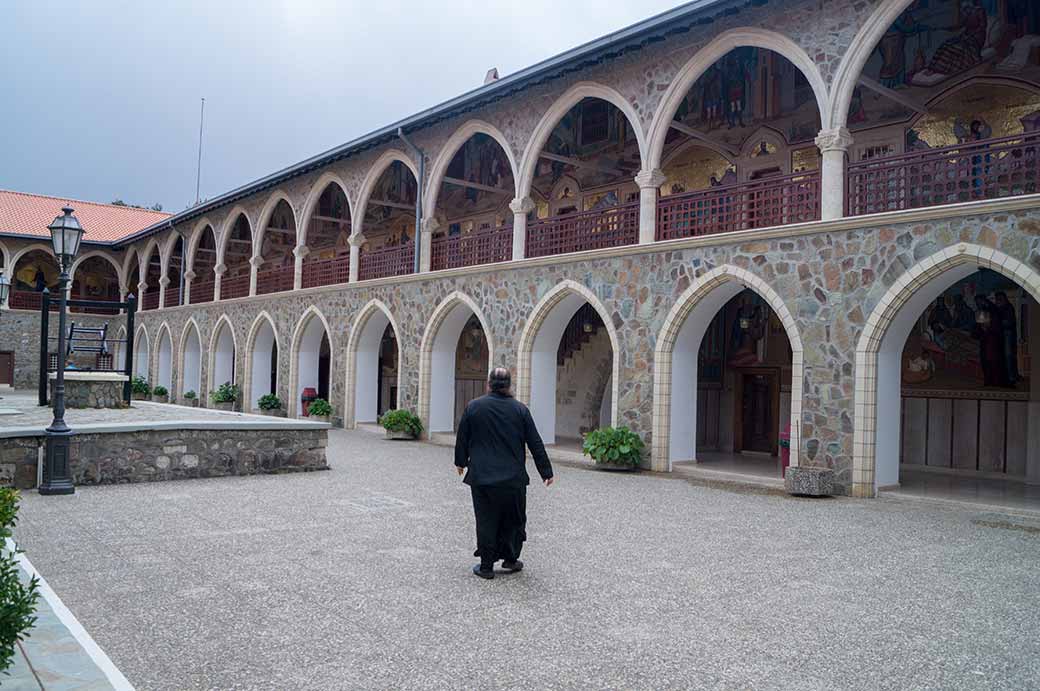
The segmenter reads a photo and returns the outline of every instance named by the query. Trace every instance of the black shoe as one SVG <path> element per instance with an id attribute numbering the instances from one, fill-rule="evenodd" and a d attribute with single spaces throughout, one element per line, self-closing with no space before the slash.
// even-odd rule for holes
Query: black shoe
<path id="1" fill-rule="evenodd" d="M 472 570 L 473 574 L 481 578 L 489 580 L 494 579 L 495 576 L 493 568 L 489 569 L 483 569 L 479 564 L 473 566 Z"/>
<path id="2" fill-rule="evenodd" d="M 523 568 L 523 562 L 519 560 L 514 561 L 502 561 L 502 567 L 506 572 L 511 573 L 520 572 Z"/>

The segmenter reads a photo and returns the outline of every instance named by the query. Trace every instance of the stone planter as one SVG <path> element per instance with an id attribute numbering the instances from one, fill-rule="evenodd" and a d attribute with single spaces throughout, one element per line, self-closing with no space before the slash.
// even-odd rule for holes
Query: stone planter
<path id="1" fill-rule="evenodd" d="M 315 415 L 309 415 L 306 419 L 314 421 L 326 423 L 330 423 L 330 416 L 326 415 L 325 416 Z"/>
<path id="2" fill-rule="evenodd" d="M 793 466 L 787 468 L 785 478 L 785 488 L 788 493 L 797 496 L 804 496 L 821 497 L 834 495 L 834 472 L 831 468 L 819 467 L 809 467 Z"/>
<path id="3" fill-rule="evenodd" d="M 595 465 L 596 468 L 608 471 L 631 472 L 639 469 L 639 465 L 632 465 L 605 461 L 601 462 L 596 460 Z"/>
<path id="4" fill-rule="evenodd" d="M 278 409 L 259 409 L 258 413 L 265 416 L 276 417 L 285 417 L 286 415 L 285 411 L 280 408 Z"/>
<path id="5" fill-rule="evenodd" d="M 234 401 L 228 401 L 224 402 L 217 402 L 213 403 L 214 409 L 224 411 L 233 411 L 234 407 Z"/>
<path id="6" fill-rule="evenodd" d="M 190 407 L 198 407 L 199 403 L 198 399 L 183 399 L 183 405 Z"/>
<path id="7" fill-rule="evenodd" d="M 169 403 L 169 394 L 161 396 L 152 393 L 151 398 L 152 402 L 165 403 Z"/>
<path id="8" fill-rule="evenodd" d="M 136 393 L 132 393 L 132 400 L 149 400 L 149 395 L 144 393 L 138 393 L 134 392 Z"/>
<path id="9" fill-rule="evenodd" d="M 386 439 L 391 440 L 414 440 L 416 437 L 411 432 L 403 430 L 386 430 Z"/>

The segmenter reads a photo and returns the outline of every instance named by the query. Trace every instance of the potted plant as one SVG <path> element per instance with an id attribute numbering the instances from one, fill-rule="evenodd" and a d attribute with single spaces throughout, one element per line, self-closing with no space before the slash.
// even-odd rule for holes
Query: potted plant
<path id="1" fill-rule="evenodd" d="M 279 417 L 283 415 L 283 404 L 279 397 L 271 392 L 260 397 L 257 402 L 257 407 L 263 415 L 274 416 Z"/>
<path id="2" fill-rule="evenodd" d="M 169 391 L 163 386 L 158 384 L 152 391 L 152 398 L 153 402 L 167 403 L 169 400 Z"/>
<path id="3" fill-rule="evenodd" d="M 210 398 L 215 407 L 220 410 L 232 411 L 234 408 L 235 403 L 238 399 L 240 394 L 239 387 L 229 382 L 224 382 L 215 390 L 210 393 Z"/>
<path id="4" fill-rule="evenodd" d="M 626 427 L 606 427 L 597 429 L 587 434 L 583 443 L 583 454 L 591 457 L 599 468 L 617 470 L 632 470 L 637 469 L 641 460 L 644 447 L 644 443 L 641 437 Z"/>
<path id="5" fill-rule="evenodd" d="M 333 411 L 332 406 L 325 399 L 319 398 L 311 402 L 308 408 L 308 417 L 321 422 L 330 422 L 330 417 Z"/>
<path id="6" fill-rule="evenodd" d="M 135 400 L 147 400 L 151 392 L 151 388 L 148 382 L 144 377 L 138 375 L 131 378 L 131 386 L 132 398 Z"/>
<path id="7" fill-rule="evenodd" d="M 190 407 L 197 407 L 199 402 L 195 391 L 189 390 L 183 394 L 184 404 Z"/>
<path id="8" fill-rule="evenodd" d="M 386 438 L 393 440 L 410 440 L 418 438 L 423 430 L 423 425 L 419 417 L 406 410 L 390 410 L 381 417 L 379 421 L 386 431 Z"/>

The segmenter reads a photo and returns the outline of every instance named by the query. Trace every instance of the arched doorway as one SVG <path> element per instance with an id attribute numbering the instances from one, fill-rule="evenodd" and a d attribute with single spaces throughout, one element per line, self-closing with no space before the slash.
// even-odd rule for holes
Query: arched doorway
<path id="1" fill-rule="evenodd" d="M 614 425 L 617 418 L 617 377 L 619 365 L 616 334 L 607 312 L 591 292 L 576 283 L 565 282 L 548 293 L 536 308 L 521 337 L 518 388 L 521 399 L 526 398 L 544 443 L 577 448 L 583 434 L 600 427 Z"/>
<path id="2" fill-rule="evenodd" d="M 295 267 L 295 251 L 297 240 L 295 213 L 285 197 L 277 201 L 266 219 L 262 218 L 260 250 L 261 267 L 257 275 L 257 294 L 264 294 L 292 290 L 294 285 Z"/>
<path id="3" fill-rule="evenodd" d="M 120 286 L 118 270 L 108 258 L 98 255 L 86 257 L 83 261 L 77 263 L 72 274 L 71 298 L 116 303 L 120 302 Z M 100 314 L 118 314 L 118 309 L 111 309 L 87 307 L 72 307 L 69 312 L 86 312 Z"/>
<path id="4" fill-rule="evenodd" d="M 173 349 L 172 338 L 168 328 L 164 324 L 158 335 L 156 379 L 153 386 L 162 386 L 166 388 L 168 392 L 172 392 L 173 386 L 172 376 L 173 368 Z"/>
<path id="5" fill-rule="evenodd" d="M 254 326 L 251 342 L 249 377 L 249 403 L 251 409 L 255 409 L 260 398 L 268 394 L 277 393 L 278 359 L 278 341 L 276 332 L 269 318 L 262 315 Z"/>
<path id="6" fill-rule="evenodd" d="M 201 235 L 196 243 L 192 263 L 192 270 L 194 274 L 190 289 L 190 303 L 195 304 L 209 302 L 214 299 L 215 271 L 217 257 L 216 238 L 212 225 L 206 224 L 201 231 Z"/>
<path id="7" fill-rule="evenodd" d="M 250 291 L 252 244 L 252 232 L 249 221 L 244 212 L 239 212 L 226 231 L 227 235 L 224 241 L 223 260 L 226 269 L 220 280 L 220 296 L 222 300 L 248 296 Z"/>
<path id="8" fill-rule="evenodd" d="M 145 289 L 142 293 L 139 304 L 142 310 L 158 309 L 160 305 L 159 299 L 161 287 L 162 269 L 161 257 L 158 244 L 153 244 L 150 250 L 146 254 L 143 266 Z"/>
<path id="9" fill-rule="evenodd" d="M 302 397 L 308 389 L 312 389 L 316 397 L 330 402 L 330 384 L 329 377 L 331 361 L 331 347 L 324 319 L 314 310 L 304 316 L 297 331 L 295 367 L 296 373 L 296 391 L 292 392 L 293 399 L 289 404 L 291 410 L 295 410 L 298 417 L 305 416 L 306 411 L 301 402 Z"/>
<path id="10" fill-rule="evenodd" d="M 411 167 L 401 157 L 390 160 L 374 180 L 369 184 L 368 195 L 362 201 L 364 210 L 362 232 L 364 241 L 360 248 L 359 263 L 359 280 L 409 274 L 414 271 L 414 263 L 416 234 L 415 223 L 415 208 L 417 192 L 416 177 Z"/>
<path id="11" fill-rule="evenodd" d="M 193 392 L 197 399 L 201 393 L 201 342 L 198 330 L 194 322 L 189 320 L 182 337 L 182 358 L 180 372 L 180 385 L 177 393 L 182 399 L 187 392 Z M 173 394 L 171 390 L 171 400 L 173 400 Z"/>
<path id="12" fill-rule="evenodd" d="M 186 247 L 183 237 L 178 234 L 170 250 L 167 262 L 167 270 L 166 275 L 169 280 L 165 290 L 164 299 L 164 307 L 173 307 L 181 305 L 184 286 L 184 272 Z"/>
<path id="13" fill-rule="evenodd" d="M 12 282 L 9 298 L 9 306 L 14 309 L 40 310 L 42 302 L 41 292 L 46 288 L 56 302 L 59 271 L 58 266 L 51 253 L 42 249 L 33 249 L 24 253 L 15 260 L 10 278 Z"/>
<path id="14" fill-rule="evenodd" d="M 135 337 L 134 352 L 134 375 L 145 379 L 146 381 L 150 379 L 150 355 L 151 351 L 149 338 L 147 333 L 142 326 L 138 331 Z"/>
<path id="15" fill-rule="evenodd" d="M 304 239 L 307 250 L 302 263 L 302 287 L 307 288 L 349 282 L 350 256 L 351 212 L 344 189 L 338 181 L 330 180 L 322 190 L 316 201 L 312 202 L 312 210 L 306 222 Z"/>
<path id="16" fill-rule="evenodd" d="M 230 321 L 223 315 L 219 320 L 211 344 L 211 359 L 209 383 L 210 391 L 214 391 L 221 385 L 225 383 L 236 383 L 237 379 L 235 370 L 236 354 L 234 335 Z"/>
<path id="17" fill-rule="evenodd" d="M 400 370 L 400 351 L 396 328 L 388 310 L 380 302 L 372 301 L 363 309 L 356 321 L 348 348 L 348 377 L 347 396 L 351 398 L 354 423 L 374 423 L 386 411 L 397 407 L 399 402 Z"/>

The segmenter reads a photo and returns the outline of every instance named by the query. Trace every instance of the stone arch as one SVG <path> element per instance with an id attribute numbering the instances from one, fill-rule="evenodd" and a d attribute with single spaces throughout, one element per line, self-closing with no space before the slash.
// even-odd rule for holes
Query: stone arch
<path id="1" fill-rule="evenodd" d="M 136 261 L 136 267 L 140 273 L 141 259 L 140 252 L 136 246 L 132 246 L 128 249 L 122 265 L 121 271 L 127 284 L 126 287 L 128 292 L 133 292 L 136 296 L 138 289 L 136 285 L 128 285 L 133 273 L 134 263 Z"/>
<path id="2" fill-rule="evenodd" d="M 380 300 L 372 299 L 364 306 L 355 319 L 348 339 L 345 386 L 344 425 L 348 427 L 355 427 L 358 421 L 365 422 L 375 421 L 377 400 L 376 391 L 367 386 L 359 386 L 358 372 L 374 370 L 378 365 L 378 351 L 383 334 L 388 324 L 394 330 L 398 345 L 398 369 L 397 376 L 398 392 L 403 391 L 403 369 L 400 365 L 401 359 L 400 347 L 402 332 L 390 309 Z"/>
<path id="3" fill-rule="evenodd" d="M 134 362 L 133 376 L 141 376 L 150 381 L 151 346 L 150 341 L 146 327 L 143 324 L 138 326 L 135 335 Z"/>
<path id="4" fill-rule="evenodd" d="M 701 275 L 677 299 L 666 317 L 656 340 L 653 371 L 654 418 L 651 451 L 651 468 L 658 471 L 670 471 L 672 460 L 693 451 L 696 442 L 683 434 L 685 430 L 676 424 L 679 418 L 687 418 L 696 406 L 696 387 L 676 387 L 675 379 L 696 373 L 697 352 L 705 332 L 716 313 L 745 288 L 751 289 L 765 300 L 784 326 L 792 352 L 791 412 L 791 466 L 797 466 L 799 458 L 803 371 L 803 346 L 795 320 L 780 295 L 762 279 L 747 270 L 730 265 L 722 265 Z M 693 367 L 686 362 L 677 364 L 673 356 L 678 348 L 692 357 Z"/>
<path id="5" fill-rule="evenodd" d="M 236 383 L 235 364 L 238 354 L 237 339 L 232 322 L 226 314 L 222 314 L 215 323 L 210 338 L 207 368 L 207 392 L 212 391 L 225 382 Z M 229 336 L 230 342 L 224 337 L 225 333 Z"/>
<path id="6" fill-rule="evenodd" d="M 354 204 L 348 193 L 348 187 L 340 176 L 330 171 L 325 171 L 312 186 L 302 207 L 301 217 L 297 219 L 298 228 L 297 239 L 297 247 L 307 246 L 310 221 L 322 195 L 327 187 L 331 184 L 337 185 L 346 199 L 348 215 L 352 221 L 355 217 L 353 211 Z"/>
<path id="7" fill-rule="evenodd" d="M 515 178 L 518 198 L 524 198 L 530 195 L 538 159 L 550 136 L 561 119 L 574 107 L 587 97 L 606 101 L 619 109 L 625 116 L 636 137 L 642 167 L 646 169 L 648 160 L 647 138 L 638 115 L 631 103 L 613 88 L 592 82 L 579 82 L 569 89 L 554 102 L 542 117 L 533 131 L 520 163 L 519 176 Z"/>
<path id="8" fill-rule="evenodd" d="M 172 333 L 168 323 L 164 321 L 157 330 L 154 346 L 154 355 L 153 359 L 155 372 L 154 381 L 149 382 L 153 388 L 160 385 L 164 387 L 172 394 L 173 386 L 173 375 L 174 355 L 176 348 L 172 338 Z"/>
<path id="9" fill-rule="evenodd" d="M 9 271 L 12 266 L 10 252 L 6 244 L 0 241 L 0 268 L 5 269 L 5 272 Z"/>
<path id="10" fill-rule="evenodd" d="M 660 168 L 666 138 L 675 113 L 687 93 L 701 76 L 716 62 L 732 50 L 742 47 L 752 47 L 770 50 L 784 57 L 803 73 L 813 90 L 822 123 L 830 121 L 830 102 L 826 84 L 817 66 L 804 50 L 788 37 L 770 30 L 751 27 L 730 29 L 720 34 L 693 55 L 674 77 L 654 113 L 649 135 L 648 155 L 644 160 L 643 168 L 649 170 Z"/>
<path id="11" fill-rule="evenodd" d="M 298 417 L 302 415 L 300 396 L 305 385 L 310 381 L 309 376 L 301 374 L 301 358 L 310 357 L 310 353 L 314 350 L 314 359 L 317 360 L 317 351 L 321 342 L 321 334 L 309 329 L 315 323 L 320 324 L 329 343 L 331 360 L 335 352 L 330 324 L 322 312 L 316 306 L 310 305 L 297 322 L 292 336 L 290 358 L 290 376 L 289 399 L 286 403 L 289 417 Z M 330 359 L 330 373 L 334 370 Z M 330 382 L 330 398 L 331 396 L 331 380 Z"/>
<path id="12" fill-rule="evenodd" d="M 53 247 L 37 242 L 23 247 L 15 252 L 11 258 L 10 266 L 12 270 L 16 267 L 19 260 L 27 254 L 33 251 L 40 251 L 45 253 L 53 259 Z"/>
<path id="13" fill-rule="evenodd" d="M 236 205 L 226 216 L 216 237 L 217 265 L 225 264 L 225 253 L 228 240 L 236 222 L 240 215 L 245 217 L 246 221 L 249 226 L 251 238 L 255 236 L 255 226 L 244 207 L 240 205 Z"/>
<path id="14" fill-rule="evenodd" d="M 612 350 L 610 424 L 615 427 L 618 422 L 618 404 L 620 380 L 620 341 L 609 312 L 597 296 L 585 286 L 566 278 L 545 293 L 533 310 L 522 331 L 518 346 L 516 387 L 517 397 L 531 407 L 531 411 L 542 437 L 552 444 L 555 438 L 556 396 L 556 359 L 557 349 L 564 330 L 573 314 L 586 302 L 597 312 L 606 329 Z M 551 377 L 544 373 L 548 368 L 552 373 Z"/>
<path id="15" fill-rule="evenodd" d="M 187 255 L 186 270 L 194 270 L 195 257 L 199 244 L 207 226 L 211 228 L 216 241 L 217 227 L 207 216 L 196 222 L 187 238 Z"/>
<path id="16" fill-rule="evenodd" d="M 256 360 L 256 352 L 259 348 L 266 352 L 270 359 L 276 352 L 280 360 L 282 351 L 278 330 L 274 321 L 267 311 L 261 311 L 254 320 L 248 332 L 244 355 L 244 377 L 242 382 L 243 400 L 243 410 L 247 412 L 255 406 L 258 398 L 267 393 L 277 393 L 278 386 L 271 387 L 269 379 L 264 386 L 258 385 L 258 380 L 263 383 L 265 371 L 263 365 Z"/>
<path id="17" fill-rule="evenodd" d="M 867 62 L 879 42 L 890 26 L 914 0 L 882 0 L 878 7 L 869 15 L 856 34 L 844 53 L 833 77 L 826 119 L 821 115 L 825 130 L 845 127 L 854 89 Z"/>
<path id="18" fill-rule="evenodd" d="M 471 297 L 459 291 L 454 291 L 439 303 L 430 318 L 422 339 L 420 349 L 418 414 L 428 432 L 444 431 L 446 423 L 450 431 L 453 422 L 455 395 L 455 359 L 456 347 L 463 328 L 471 315 L 476 316 L 484 332 L 488 345 L 488 361 L 490 366 L 494 366 L 495 360 L 494 339 L 484 312 Z"/>
<path id="19" fill-rule="evenodd" d="M 179 340 L 176 395 L 181 397 L 187 391 L 194 391 L 197 396 L 201 396 L 202 382 L 202 346 L 201 333 L 193 316 L 189 317 L 184 326 Z M 174 392 L 171 388 L 170 395 L 172 403 Z"/>
<path id="20" fill-rule="evenodd" d="M 369 169 L 362 183 L 356 205 L 356 216 L 352 211 L 352 237 L 361 233 L 368 202 L 375 185 L 385 170 L 395 161 L 399 161 L 411 171 L 418 185 L 422 185 L 423 181 L 419 180 L 418 169 L 415 162 L 403 152 L 397 149 L 389 149 L 383 153 Z"/>
<path id="21" fill-rule="evenodd" d="M 126 277 L 123 271 L 123 267 L 114 259 L 110 253 L 100 250 L 92 250 L 78 256 L 73 263 L 70 272 L 70 281 L 75 280 L 76 272 L 84 261 L 93 257 L 99 257 L 103 259 L 113 267 L 119 282 L 120 287 L 126 290 Z"/>
<path id="22" fill-rule="evenodd" d="M 293 217 L 294 223 L 298 229 L 299 221 L 297 210 L 285 189 L 278 188 L 270 194 L 260 212 L 256 226 L 253 233 L 253 257 L 260 257 L 262 252 L 264 235 L 273 213 L 279 202 L 284 201 L 288 205 Z"/>
<path id="23" fill-rule="evenodd" d="M 113 366 L 115 370 L 121 373 L 125 371 L 127 349 L 125 341 L 127 334 L 126 327 L 122 324 L 116 332 L 115 337 L 113 360 Z"/>
<path id="24" fill-rule="evenodd" d="M 484 134 L 496 141 L 506 155 L 514 182 L 515 189 L 518 179 L 518 169 L 516 160 L 507 140 L 504 135 L 499 129 L 484 121 L 475 119 L 467 121 L 454 132 L 441 149 L 429 175 L 429 183 L 425 197 L 424 218 L 433 218 L 436 211 L 442 180 L 447 173 L 448 167 L 460 148 L 471 138 L 477 134 Z"/>
<path id="25" fill-rule="evenodd" d="M 852 477 L 852 495 L 857 496 L 875 496 L 878 487 L 892 483 L 894 465 L 894 478 L 898 481 L 899 406 L 887 406 L 883 412 L 879 410 L 879 400 L 899 395 L 901 353 L 908 334 L 927 304 L 935 300 L 946 288 L 981 268 L 997 272 L 1018 283 L 1040 303 L 1040 272 L 998 250 L 973 244 L 960 243 L 927 257 L 908 269 L 891 285 L 868 317 L 856 348 L 855 406 Z M 879 463 L 879 454 L 885 458 Z"/>

